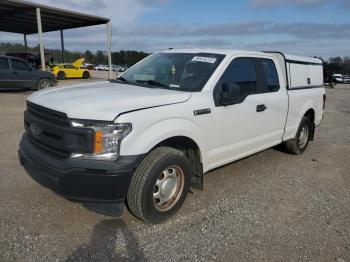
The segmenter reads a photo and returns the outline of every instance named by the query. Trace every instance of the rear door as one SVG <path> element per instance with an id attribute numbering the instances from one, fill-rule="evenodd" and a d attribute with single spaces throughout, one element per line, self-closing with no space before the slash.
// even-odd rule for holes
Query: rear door
<path id="1" fill-rule="evenodd" d="M 12 76 L 11 71 L 10 73 L 9 59 L 5 57 L 0 57 L 0 88 L 11 88 L 13 87 Z"/>
<path id="2" fill-rule="evenodd" d="M 15 88 L 33 88 L 37 83 L 37 81 L 36 72 L 30 68 L 28 64 L 21 60 L 12 58 L 11 60 L 12 70 L 12 75 L 13 83 Z"/>
<path id="3" fill-rule="evenodd" d="M 265 143 L 271 145 L 277 144 L 282 142 L 282 138 L 284 134 L 284 130 L 287 118 L 288 112 L 288 96 L 284 82 L 282 78 L 280 80 L 279 75 L 283 74 L 280 67 L 277 67 L 278 63 L 275 63 L 273 59 L 269 58 L 256 58 L 257 69 L 262 79 L 259 92 L 264 94 L 263 104 L 266 109 L 260 114 L 263 119 L 265 124 L 260 127 L 265 136 Z"/>

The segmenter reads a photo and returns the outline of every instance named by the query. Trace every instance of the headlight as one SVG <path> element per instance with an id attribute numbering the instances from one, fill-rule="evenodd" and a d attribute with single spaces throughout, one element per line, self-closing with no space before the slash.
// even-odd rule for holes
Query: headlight
<path id="1" fill-rule="evenodd" d="M 89 128 L 94 130 L 95 134 L 94 139 L 94 152 L 90 154 L 83 154 L 75 153 L 71 155 L 71 159 L 72 158 L 92 159 L 97 160 L 107 160 L 112 161 L 117 159 L 119 154 L 120 144 L 122 140 L 125 136 L 131 132 L 132 128 L 131 123 L 121 123 L 117 124 L 111 123 L 85 123 L 76 121 L 72 121 L 71 123 L 73 127 L 85 128 Z"/>

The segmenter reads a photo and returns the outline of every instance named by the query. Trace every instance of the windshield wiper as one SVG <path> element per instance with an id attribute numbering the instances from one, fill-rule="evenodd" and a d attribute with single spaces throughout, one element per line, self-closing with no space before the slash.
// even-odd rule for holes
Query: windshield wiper
<path id="1" fill-rule="evenodd" d="M 161 87 L 168 88 L 168 86 L 160 82 L 152 80 L 136 80 L 136 82 L 145 84 L 155 87 Z"/>
<path id="2" fill-rule="evenodd" d="M 115 81 L 129 83 L 129 81 L 123 77 L 119 77 L 114 80 Z"/>

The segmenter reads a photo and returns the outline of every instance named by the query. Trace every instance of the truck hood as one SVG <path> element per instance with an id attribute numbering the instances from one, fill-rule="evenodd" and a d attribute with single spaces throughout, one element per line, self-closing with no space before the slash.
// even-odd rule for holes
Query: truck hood
<path id="1" fill-rule="evenodd" d="M 150 88 L 125 84 L 106 82 L 101 82 L 70 86 L 50 88 L 42 91 L 36 92 L 27 98 L 28 101 L 57 111 L 66 113 L 69 118 L 96 120 L 113 121 L 119 115 L 125 112 L 153 107 L 185 102 L 190 98 L 191 94 L 186 92 L 175 91 L 162 89 Z"/>

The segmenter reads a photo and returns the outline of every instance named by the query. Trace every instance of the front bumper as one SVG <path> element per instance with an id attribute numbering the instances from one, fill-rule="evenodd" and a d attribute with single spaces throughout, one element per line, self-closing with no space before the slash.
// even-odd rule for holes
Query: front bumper
<path id="1" fill-rule="evenodd" d="M 131 156 L 120 156 L 117 161 L 103 161 L 76 159 L 58 159 L 39 149 L 30 142 L 25 134 L 22 138 L 18 152 L 19 158 L 21 163 L 31 177 L 42 185 L 67 198 L 79 201 L 96 202 L 120 202 L 125 200 L 130 182 L 134 171 L 143 157 L 143 155 Z"/>

